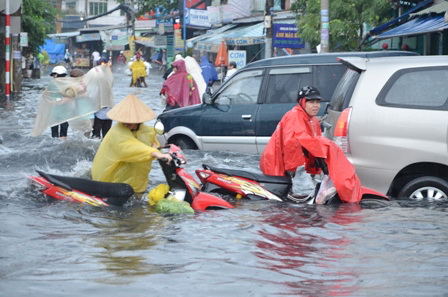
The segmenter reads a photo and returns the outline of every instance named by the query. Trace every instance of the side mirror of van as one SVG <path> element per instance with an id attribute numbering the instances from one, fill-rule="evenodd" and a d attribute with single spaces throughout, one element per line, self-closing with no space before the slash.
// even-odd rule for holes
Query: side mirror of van
<path id="1" fill-rule="evenodd" d="M 203 94 L 202 100 L 204 104 L 208 104 L 208 105 L 212 103 L 212 96 L 211 94 L 206 92 L 206 93 Z"/>

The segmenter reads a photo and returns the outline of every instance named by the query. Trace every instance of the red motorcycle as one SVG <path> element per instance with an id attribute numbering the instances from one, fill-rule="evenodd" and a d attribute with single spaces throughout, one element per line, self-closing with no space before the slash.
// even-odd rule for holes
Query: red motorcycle
<path id="1" fill-rule="evenodd" d="M 202 191 L 202 186 L 184 169 L 183 165 L 186 164 L 186 159 L 180 148 L 170 143 L 169 145 L 160 149 L 161 153 L 169 153 L 172 157 L 172 161 L 168 165 L 165 159 L 158 160 L 170 188 L 170 194 L 177 198 L 176 199 L 190 203 L 194 210 L 205 210 L 214 209 L 233 208 L 233 206 L 223 199 L 221 198 Z"/>
<path id="2" fill-rule="evenodd" d="M 261 199 L 313 204 L 329 204 L 345 202 L 371 204 L 376 202 L 378 204 L 386 204 L 390 199 L 386 196 L 370 188 L 362 187 L 354 171 L 354 169 L 337 146 L 326 138 L 307 137 L 301 140 L 302 148 L 310 160 L 315 160 L 316 165 L 321 168 L 324 175 L 321 183 L 317 183 L 314 193 L 312 195 L 300 197 L 291 193 L 292 183 L 292 178 L 289 176 L 273 176 L 251 171 L 247 171 L 238 169 L 220 168 L 204 164 L 202 170 L 196 170 L 196 173 L 200 179 L 202 184 L 202 190 L 208 192 L 219 192 L 236 196 L 237 198 L 242 197 L 253 199 Z"/>
<path id="3" fill-rule="evenodd" d="M 132 196 L 134 192 L 133 188 L 129 185 L 124 183 L 111 183 L 94 181 L 82 178 L 55 175 L 36 170 L 39 175 L 37 176 L 29 176 L 28 178 L 30 186 L 35 190 L 39 191 L 48 197 L 59 200 L 89 204 L 95 206 L 108 206 L 112 205 L 117 206 L 121 206 L 127 202 Z"/>
<path id="4" fill-rule="evenodd" d="M 291 193 L 292 183 L 292 178 L 288 176 L 273 176 L 255 172 L 237 169 L 223 168 L 203 164 L 203 169 L 196 170 L 196 173 L 200 179 L 202 184 L 202 190 L 206 192 L 217 193 L 226 196 L 230 195 L 239 198 L 247 198 L 251 200 L 269 200 L 311 204 L 316 204 L 316 196 L 319 191 L 320 183 L 317 184 L 313 195 L 303 196 L 296 196 Z M 378 192 L 366 187 L 361 187 L 362 193 L 362 198 L 360 203 L 366 205 L 368 204 L 382 206 L 387 205 L 390 199 Z M 331 204 L 342 203 L 337 194 L 335 194 L 324 203 Z"/>
<path id="5" fill-rule="evenodd" d="M 89 204 L 95 206 L 111 206 L 109 205 L 121 206 L 127 202 L 135 192 L 130 185 L 123 183 L 112 183 L 95 181 L 82 178 L 54 175 L 37 170 L 39 176 L 32 176 L 28 177 L 31 186 L 47 196 L 55 199 Z M 193 209 L 199 211 L 214 209 L 233 208 L 233 206 L 221 198 L 202 191 L 201 187 L 198 183 L 182 166 L 187 162 L 179 147 L 174 145 L 170 145 L 161 149 L 162 152 L 171 154 L 174 160 L 167 165 L 167 160 L 159 160 L 163 172 L 170 187 L 170 194 L 177 198 L 176 199 L 190 203 Z"/>

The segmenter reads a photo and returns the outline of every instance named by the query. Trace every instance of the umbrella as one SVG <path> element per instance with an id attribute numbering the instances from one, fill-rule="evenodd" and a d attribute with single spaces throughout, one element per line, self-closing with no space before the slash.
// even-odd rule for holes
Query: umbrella
<path id="1" fill-rule="evenodd" d="M 216 67 L 221 66 L 227 66 L 228 64 L 228 59 L 227 46 L 224 40 L 221 43 L 218 53 L 215 60 L 215 65 Z"/>

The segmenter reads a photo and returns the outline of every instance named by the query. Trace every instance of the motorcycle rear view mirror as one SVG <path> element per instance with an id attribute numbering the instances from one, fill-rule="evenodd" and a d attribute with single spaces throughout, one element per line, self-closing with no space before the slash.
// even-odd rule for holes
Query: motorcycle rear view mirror
<path id="1" fill-rule="evenodd" d="M 156 134 L 161 135 L 165 134 L 164 133 L 164 126 L 162 122 L 161 121 L 157 121 L 154 126 L 154 131 L 155 129 Z"/>

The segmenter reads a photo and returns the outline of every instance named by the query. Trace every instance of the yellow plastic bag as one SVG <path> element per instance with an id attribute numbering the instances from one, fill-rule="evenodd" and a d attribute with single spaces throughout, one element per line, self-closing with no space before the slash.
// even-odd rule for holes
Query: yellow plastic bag
<path id="1" fill-rule="evenodd" d="M 169 192 L 170 188 L 167 184 L 160 184 L 149 192 L 148 195 L 149 204 L 152 206 L 154 206 L 165 197 L 168 192 Z"/>

